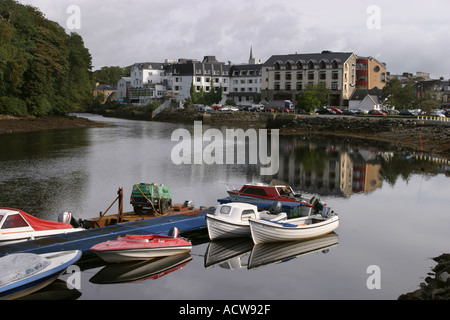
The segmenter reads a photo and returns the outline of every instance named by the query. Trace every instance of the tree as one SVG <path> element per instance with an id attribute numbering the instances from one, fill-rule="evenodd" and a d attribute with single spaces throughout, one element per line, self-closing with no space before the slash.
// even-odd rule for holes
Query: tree
<path id="1" fill-rule="evenodd" d="M 297 108 L 303 109 L 307 111 L 311 111 L 315 108 L 320 106 L 324 106 L 329 104 L 329 90 L 327 89 L 325 84 L 319 83 L 319 84 L 307 86 L 305 92 L 300 94 L 296 97 L 297 104 Z"/>
<path id="2" fill-rule="evenodd" d="M 383 95 L 386 101 L 385 103 L 390 106 L 399 109 L 410 109 L 415 99 L 414 94 L 414 90 L 411 81 L 404 85 L 396 78 L 389 81 L 383 89 Z"/>
<path id="3" fill-rule="evenodd" d="M 3 106 L 8 102 L 11 106 L 0 108 L 0 113 L 19 114 L 24 114 L 24 105 L 27 113 L 35 115 L 60 114 L 83 110 L 92 97 L 91 56 L 85 47 L 81 37 L 74 33 L 68 35 L 62 27 L 55 22 L 46 19 L 40 11 L 32 6 L 20 4 L 12 0 L 1 0 L 0 5 L 0 97 Z"/>

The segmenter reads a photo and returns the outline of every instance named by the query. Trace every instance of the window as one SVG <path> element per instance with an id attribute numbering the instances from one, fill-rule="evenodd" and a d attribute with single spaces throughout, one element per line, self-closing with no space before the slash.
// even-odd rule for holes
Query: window
<path id="1" fill-rule="evenodd" d="M 251 194 L 261 196 L 267 196 L 267 194 L 265 190 L 261 188 L 250 187 L 246 187 L 242 192 L 243 193 Z"/>
<path id="2" fill-rule="evenodd" d="M 286 70 L 291 70 L 292 68 L 291 63 L 290 62 L 286 62 L 285 66 L 286 68 Z"/>
<path id="3" fill-rule="evenodd" d="M 309 73 L 308 76 L 308 80 L 314 80 L 314 73 Z"/>
<path id="4" fill-rule="evenodd" d="M 321 72 L 319 78 L 321 80 L 326 80 L 326 72 Z"/>
<path id="5" fill-rule="evenodd" d="M 297 72 L 297 80 L 303 80 L 303 72 Z"/>
<path id="6" fill-rule="evenodd" d="M 246 210 L 243 210 L 241 216 L 241 220 L 244 221 L 257 218 L 255 213 L 254 210 L 250 209 Z"/>
<path id="7" fill-rule="evenodd" d="M 275 75 L 275 80 L 280 80 L 281 78 L 280 72 L 276 72 Z"/>
<path id="8" fill-rule="evenodd" d="M 2 227 L 2 229 L 18 228 L 22 227 L 26 227 L 30 226 L 28 224 L 23 218 L 20 214 L 15 214 L 7 217 Z"/>
<path id="9" fill-rule="evenodd" d="M 291 83 L 289 82 L 288 81 L 285 85 L 285 90 L 291 90 Z"/>
<path id="10" fill-rule="evenodd" d="M 297 62 L 297 69 L 298 69 L 302 70 L 303 68 L 303 64 L 301 62 Z"/>
<path id="11" fill-rule="evenodd" d="M 285 75 L 285 79 L 287 80 L 291 80 L 291 72 L 287 72 Z"/>
<path id="12" fill-rule="evenodd" d="M 313 61 L 309 61 L 308 64 L 308 69 L 314 69 L 315 66 Z"/>
<path id="13" fill-rule="evenodd" d="M 296 90 L 298 91 L 302 91 L 303 89 L 302 82 L 297 82 L 296 86 Z"/>
<path id="14" fill-rule="evenodd" d="M 223 214 L 229 214 L 231 210 L 231 206 L 222 206 L 220 210 L 220 213 Z"/>
<path id="15" fill-rule="evenodd" d="M 281 63 L 277 62 L 275 64 L 275 70 L 280 70 L 281 68 L 280 64 Z"/>
<path id="16" fill-rule="evenodd" d="M 332 90 L 338 90 L 338 83 L 337 82 L 333 82 L 332 85 Z"/>

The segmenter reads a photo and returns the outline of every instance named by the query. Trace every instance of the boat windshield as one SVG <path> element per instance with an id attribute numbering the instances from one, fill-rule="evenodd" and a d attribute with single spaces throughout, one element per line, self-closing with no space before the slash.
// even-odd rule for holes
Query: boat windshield
<path id="1" fill-rule="evenodd" d="M 231 210 L 231 206 L 222 206 L 220 210 L 220 213 L 223 214 L 229 214 Z"/>

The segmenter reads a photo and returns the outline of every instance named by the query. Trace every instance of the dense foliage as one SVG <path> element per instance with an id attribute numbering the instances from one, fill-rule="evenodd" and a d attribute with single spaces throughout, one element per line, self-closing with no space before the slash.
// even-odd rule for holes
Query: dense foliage
<path id="1" fill-rule="evenodd" d="M 0 0 L 0 114 L 9 114 L 19 116 L 30 114 L 32 115 L 63 114 L 70 112 L 83 110 L 91 99 L 93 86 L 91 70 L 91 56 L 80 35 L 75 33 L 67 34 L 64 29 L 55 22 L 46 19 L 40 11 L 32 6 L 20 4 L 12 0 Z"/>
<path id="2" fill-rule="evenodd" d="M 117 66 L 113 66 L 109 67 L 105 66 L 100 69 L 93 72 L 93 78 L 96 83 L 105 84 L 110 84 L 114 85 L 123 77 L 129 77 L 130 75 L 132 65 L 124 68 Z"/>

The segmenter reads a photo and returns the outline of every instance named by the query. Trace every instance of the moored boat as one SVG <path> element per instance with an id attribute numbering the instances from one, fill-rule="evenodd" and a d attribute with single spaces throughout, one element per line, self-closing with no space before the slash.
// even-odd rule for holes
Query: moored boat
<path id="1" fill-rule="evenodd" d="M 70 212 L 66 212 L 61 214 L 58 219 L 58 222 L 49 221 L 40 219 L 26 213 L 21 210 L 8 208 L 0 208 L 0 244 L 4 244 L 29 240 L 33 240 L 37 238 L 45 237 L 54 235 L 71 233 L 83 230 L 82 228 L 77 228 L 69 223 L 72 218 Z"/>
<path id="2" fill-rule="evenodd" d="M 206 218 L 208 233 L 210 240 L 214 240 L 218 239 L 250 236 L 250 228 L 249 223 L 250 219 L 257 219 L 264 218 L 268 220 L 281 220 L 286 219 L 286 214 L 274 211 L 276 213 L 272 214 L 268 211 L 259 212 L 257 206 L 246 203 L 233 202 L 227 204 L 219 205 L 213 214 L 207 214 Z"/>
<path id="3" fill-rule="evenodd" d="M 82 254 L 80 250 L 73 250 L 71 251 L 66 251 L 42 254 L 21 253 L 8 255 L 0 258 L 0 299 L 4 300 L 15 299 L 25 296 L 41 289 L 52 283 L 55 280 L 71 265 L 78 261 Z"/>
<path id="4" fill-rule="evenodd" d="M 265 219 L 251 219 L 250 222 L 251 235 L 254 243 L 257 244 L 271 242 L 301 240 L 318 237 L 332 232 L 338 228 L 339 224 L 339 216 L 333 213 L 329 213 L 328 215 L 315 215 L 282 221 L 272 221 Z"/>
<path id="5" fill-rule="evenodd" d="M 275 202 L 280 202 L 282 206 L 283 211 L 287 213 L 288 218 L 295 218 L 303 216 L 308 216 L 312 214 L 321 214 L 322 209 L 327 204 L 322 203 L 317 196 L 313 196 L 310 198 L 305 197 L 300 194 L 295 192 L 289 185 L 284 184 L 279 181 L 275 180 L 268 184 L 261 183 L 251 184 L 252 183 L 246 184 L 239 190 L 235 189 L 227 190 L 229 197 L 221 199 L 218 199 L 219 203 L 240 202 L 248 203 L 256 205 L 261 210 L 271 206 L 271 204 Z"/>
<path id="6" fill-rule="evenodd" d="M 127 235 L 123 237 L 119 236 L 116 240 L 108 241 L 97 244 L 89 249 L 97 255 L 107 263 L 117 263 L 131 261 L 147 260 L 159 257 L 169 256 L 189 252 L 192 248 L 191 242 L 180 237 L 178 237 L 178 229 L 174 228 L 174 231 L 171 231 L 172 235 L 165 236 L 156 234 L 148 235 Z"/>

